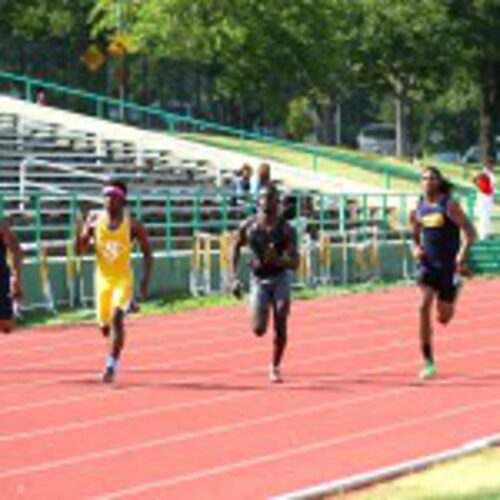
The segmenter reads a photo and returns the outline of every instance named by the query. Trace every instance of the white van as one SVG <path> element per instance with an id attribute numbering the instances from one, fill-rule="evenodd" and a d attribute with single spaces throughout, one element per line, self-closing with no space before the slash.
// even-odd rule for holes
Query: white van
<path id="1" fill-rule="evenodd" d="M 394 124 L 375 123 L 363 126 L 357 137 L 357 142 L 359 150 L 386 155 L 394 155 L 396 151 L 396 130 Z"/>

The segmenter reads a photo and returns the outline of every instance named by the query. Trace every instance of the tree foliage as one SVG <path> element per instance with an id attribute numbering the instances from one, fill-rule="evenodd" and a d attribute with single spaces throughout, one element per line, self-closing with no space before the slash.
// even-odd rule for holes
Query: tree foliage
<path id="1" fill-rule="evenodd" d="M 401 138 L 413 128 L 433 127 L 437 115 L 464 116 L 474 105 L 479 107 L 483 155 L 493 155 L 494 134 L 499 132 L 500 98 L 500 0 L 293 0 L 15 0 L 0 0 L 0 29 L 3 35 L 31 38 L 44 37 L 74 37 L 76 33 L 87 35 L 90 24 L 94 36 L 108 36 L 120 31 L 129 34 L 140 52 L 202 65 L 214 80 L 216 99 L 258 107 L 279 118 L 284 124 L 291 102 L 307 102 L 321 122 L 325 132 L 321 137 L 329 141 L 328 127 L 332 124 L 332 110 L 356 92 L 377 96 L 380 102 L 387 102 L 388 94 L 395 100 Z"/>

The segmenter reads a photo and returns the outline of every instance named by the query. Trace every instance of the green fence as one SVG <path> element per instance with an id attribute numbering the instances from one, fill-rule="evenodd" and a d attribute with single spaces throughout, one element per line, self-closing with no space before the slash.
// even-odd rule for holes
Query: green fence
<path id="1" fill-rule="evenodd" d="M 128 202 L 130 211 L 135 218 L 143 222 L 149 231 L 156 250 L 168 253 L 190 248 L 194 236 L 201 232 L 216 234 L 236 229 L 239 223 L 255 211 L 255 199 L 236 199 L 232 193 L 226 191 L 210 194 L 200 189 L 195 194 L 169 191 L 161 195 L 131 194 Z M 298 227 L 303 228 L 307 225 L 314 234 L 327 233 L 338 236 L 348 233 L 359 240 L 370 237 L 375 229 L 380 239 L 395 238 L 399 232 L 407 230 L 408 213 L 416 204 L 416 195 L 404 193 L 359 193 L 331 195 L 298 192 L 288 195 Z M 23 244 L 32 249 L 34 254 L 44 245 L 49 251 L 49 255 L 61 255 L 68 241 L 73 238 L 76 221 L 90 211 L 100 208 L 101 200 L 99 195 L 80 194 L 64 195 L 34 192 L 22 198 L 17 194 L 0 194 L 0 214 L 10 219 Z M 472 213 L 473 201 L 471 196 L 464 198 L 467 210 Z"/>
<path id="2" fill-rule="evenodd" d="M 320 284 L 363 282 L 376 279 L 393 280 L 411 277 L 413 265 L 411 254 L 411 236 L 407 222 L 409 213 L 416 205 L 416 194 L 400 193 L 387 194 L 373 193 L 329 195 L 299 193 L 293 194 L 291 223 L 296 227 L 299 237 L 302 260 L 296 283 L 301 286 L 316 286 Z M 208 196 L 201 191 L 193 196 L 167 193 L 163 196 L 131 195 L 128 208 L 134 216 L 145 224 L 153 243 L 156 264 L 153 293 L 192 290 L 193 269 L 199 266 L 193 258 L 196 242 L 201 236 L 211 238 L 214 243 L 207 252 L 202 269 L 196 269 L 201 280 L 197 285 L 199 290 L 222 291 L 224 278 L 221 272 L 221 236 L 237 228 L 241 221 L 255 212 L 255 200 L 234 200 L 227 191 Z M 77 220 L 91 210 L 101 208 L 100 196 L 91 197 L 76 194 L 69 196 L 33 193 L 21 200 L 18 194 L 0 196 L 0 214 L 9 218 L 28 255 L 24 271 L 27 304 L 49 307 L 52 303 L 74 305 L 89 302 L 92 295 L 92 256 L 77 260 L 72 250 Z M 500 271 L 500 240 L 478 243 L 472 252 L 471 263 L 477 273 L 494 273 Z M 464 208 L 473 216 L 474 202 L 472 195 L 461 199 Z"/>
<path id="3" fill-rule="evenodd" d="M 249 144 L 256 142 L 270 145 L 287 153 L 303 155 L 308 166 L 314 171 L 321 171 L 321 160 L 331 160 L 348 164 L 371 173 L 383 174 L 385 187 L 390 189 L 397 180 L 415 184 L 420 182 L 420 171 L 412 166 L 395 165 L 381 160 L 363 157 L 354 153 L 298 143 L 257 132 L 239 129 L 183 115 L 171 113 L 157 107 L 144 106 L 128 101 L 124 101 L 106 96 L 60 85 L 55 83 L 6 72 L 0 72 L 0 84 L 11 86 L 20 85 L 26 100 L 33 102 L 35 98 L 35 91 L 39 88 L 45 89 L 49 95 L 49 103 L 62 108 L 102 118 L 106 118 L 147 127 L 161 128 L 172 134 L 179 133 L 188 133 L 191 140 L 206 142 L 210 140 L 209 134 L 235 138 L 239 142 L 229 144 L 222 142 L 217 143 L 218 147 L 237 149 L 242 152 L 249 151 Z M 473 189 L 464 185 L 457 188 L 464 194 Z"/>

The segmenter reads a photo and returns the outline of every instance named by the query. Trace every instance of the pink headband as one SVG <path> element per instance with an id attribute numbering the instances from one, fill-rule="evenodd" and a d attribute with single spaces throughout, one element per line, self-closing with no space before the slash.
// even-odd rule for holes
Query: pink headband
<path id="1" fill-rule="evenodd" d="M 125 198 L 125 194 L 123 190 L 117 186 L 105 186 L 102 192 L 104 196 L 111 195 L 117 196 L 122 198 L 124 199 Z"/>

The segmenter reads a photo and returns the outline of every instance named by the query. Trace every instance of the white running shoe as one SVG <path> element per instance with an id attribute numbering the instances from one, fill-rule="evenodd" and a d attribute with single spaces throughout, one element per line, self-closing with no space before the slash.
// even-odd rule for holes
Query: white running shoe
<path id="1" fill-rule="evenodd" d="M 280 368 L 272 365 L 270 368 L 269 375 L 269 381 L 272 383 L 281 383 L 284 381 L 283 380 Z"/>

